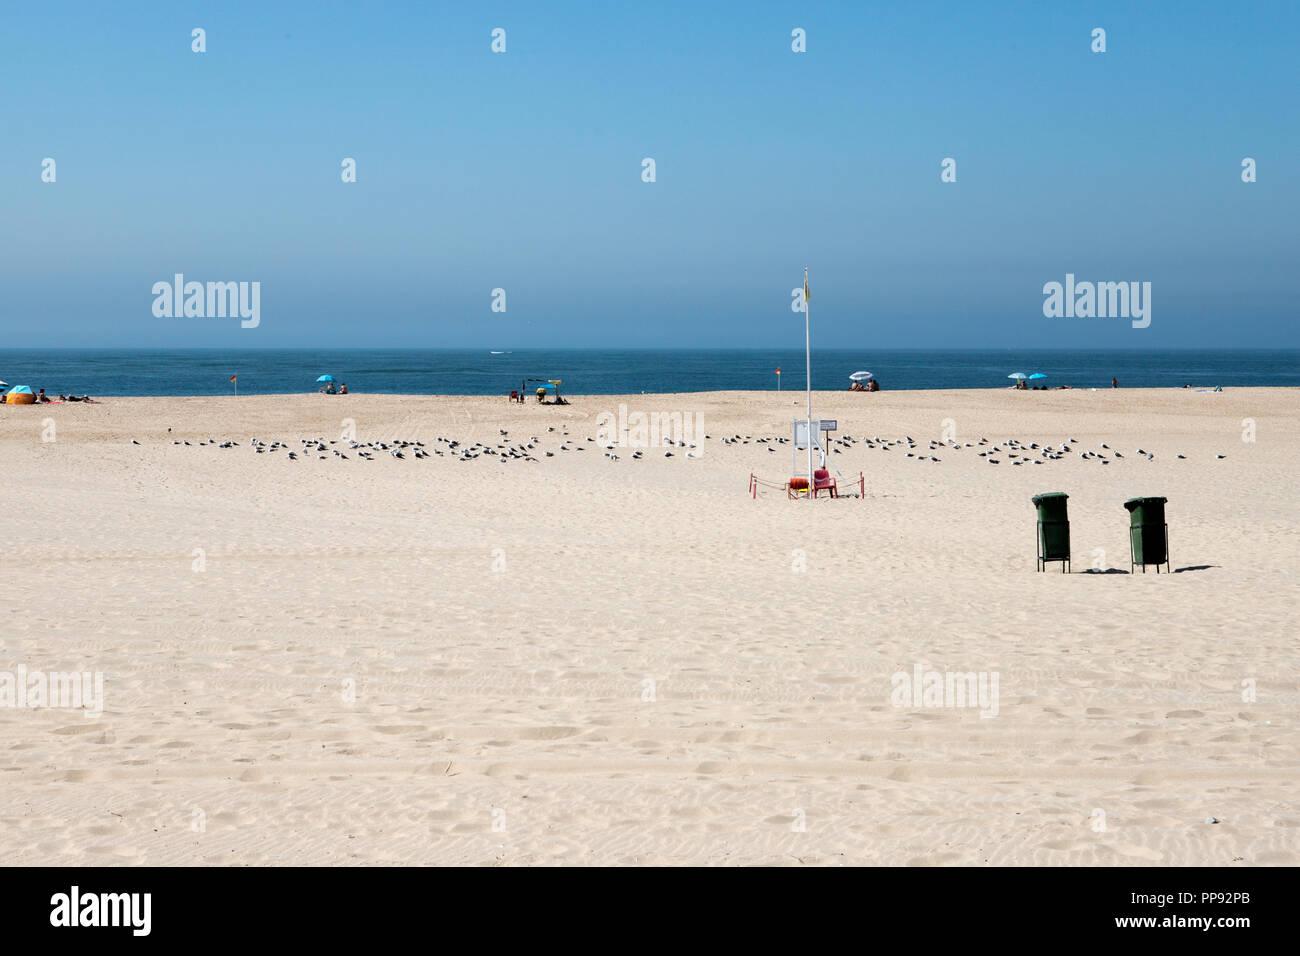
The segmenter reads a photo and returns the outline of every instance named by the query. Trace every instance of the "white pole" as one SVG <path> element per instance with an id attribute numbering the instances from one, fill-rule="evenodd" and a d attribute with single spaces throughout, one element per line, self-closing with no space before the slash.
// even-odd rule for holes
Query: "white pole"
<path id="1" fill-rule="evenodd" d="M 810 348 L 810 297 L 808 283 L 808 270 L 806 266 L 805 271 L 805 318 L 806 362 L 807 432 L 807 455 L 808 499 L 812 501 L 813 493 L 813 475 L 811 446 L 813 438 L 811 407 L 811 371 Z"/>

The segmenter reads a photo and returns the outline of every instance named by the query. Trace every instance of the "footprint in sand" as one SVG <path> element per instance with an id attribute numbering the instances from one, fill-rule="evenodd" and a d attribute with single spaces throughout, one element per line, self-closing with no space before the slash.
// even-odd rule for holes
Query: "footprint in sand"
<path id="1" fill-rule="evenodd" d="M 70 725 L 54 729 L 50 732 L 60 735 L 75 735 L 89 733 L 101 729 L 92 722 Z"/>
<path id="2" fill-rule="evenodd" d="M 106 778 L 102 771 L 90 770 L 68 770 L 63 773 L 61 779 L 68 782 L 77 782 L 75 783 L 100 781 Z"/>
<path id="3" fill-rule="evenodd" d="M 549 726 L 536 728 L 521 728 L 516 737 L 522 740 L 552 740 L 570 737 L 582 732 L 580 728 L 567 726 Z"/>
<path id="4" fill-rule="evenodd" d="M 907 861 L 905 865 L 911 867 L 917 867 L 938 866 L 954 862 L 960 860 L 960 855 L 952 852 L 943 852 L 925 857 L 915 857 Z"/>
<path id="5" fill-rule="evenodd" d="M 1064 839 L 1060 840 L 1055 840 L 1040 844 L 1043 849 L 1065 852 L 1074 852 L 1095 849 L 1096 844 L 1089 843 L 1074 839 Z"/>
<path id="6" fill-rule="evenodd" d="M 727 764 L 719 762 L 702 762 L 695 768 L 694 772 L 702 774 L 713 774 L 722 772 L 726 769 Z"/>
<path id="7" fill-rule="evenodd" d="M 1114 844 L 1111 848 L 1123 856 L 1155 862 L 1165 859 L 1163 854 L 1151 848 L 1132 844 Z"/>

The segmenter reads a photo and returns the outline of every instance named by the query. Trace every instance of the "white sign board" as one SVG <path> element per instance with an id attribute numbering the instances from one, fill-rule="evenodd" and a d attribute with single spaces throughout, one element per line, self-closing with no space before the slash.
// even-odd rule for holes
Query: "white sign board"
<path id="1" fill-rule="evenodd" d="M 809 445 L 807 420 L 792 420 L 792 436 L 793 444 L 799 448 L 805 448 Z M 838 420 L 813 420 L 812 422 L 815 432 L 825 432 L 837 430 Z M 818 437 L 814 433 L 813 446 L 820 447 Z"/>

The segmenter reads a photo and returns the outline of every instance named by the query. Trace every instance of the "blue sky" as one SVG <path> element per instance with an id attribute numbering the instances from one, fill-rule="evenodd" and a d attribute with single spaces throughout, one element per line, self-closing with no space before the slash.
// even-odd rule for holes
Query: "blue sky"
<path id="1" fill-rule="evenodd" d="M 1293 3 L 911 3 L 522 4 L 173 2 L 128 4 L 6 4 L 0 14 L 0 345 L 199 347 L 778 347 L 802 340 L 802 322 L 788 304 L 805 264 L 812 270 L 814 340 L 822 347 L 1300 347 L 1297 301 L 1300 5 Z M 1082 280 L 1152 282 L 1152 326 L 1137 331 L 1125 320 L 1044 318 L 1042 286 L 1070 272 Z M 179 272 L 194 281 L 260 281 L 261 326 L 242 330 L 237 320 L 155 318 L 151 286 Z M 342 158 L 357 159 L 357 183 L 340 182 Z M 207 53 L 191 52 L 191 28 L 206 29 Z M 1258 182 L 1241 182 L 1241 159 L 1257 160 Z M 957 160 L 957 183 L 939 181 L 944 157 Z M 1091 52 L 1092 28 L 1106 28 L 1107 52 Z M 491 289 L 506 289 L 507 312 L 491 312 Z M 42 158 L 56 159 L 57 182 L 41 182 Z M 494 27 L 506 29 L 507 53 L 490 51 Z M 641 182 L 642 158 L 655 158 L 657 182 Z M 807 53 L 791 52 L 793 28 L 807 31 Z"/>

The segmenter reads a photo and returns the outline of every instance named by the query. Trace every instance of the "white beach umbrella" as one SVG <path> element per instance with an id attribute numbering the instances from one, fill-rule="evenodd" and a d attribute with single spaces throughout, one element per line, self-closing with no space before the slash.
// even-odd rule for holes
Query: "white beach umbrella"
<path id="1" fill-rule="evenodd" d="M 1029 377 L 1023 372 L 1016 372 L 1009 375 L 1008 378 L 1015 379 L 1025 379 Z"/>
<path id="2" fill-rule="evenodd" d="M 857 371 L 849 376 L 852 381 L 864 381 L 873 378 L 873 373 L 866 371 Z"/>

